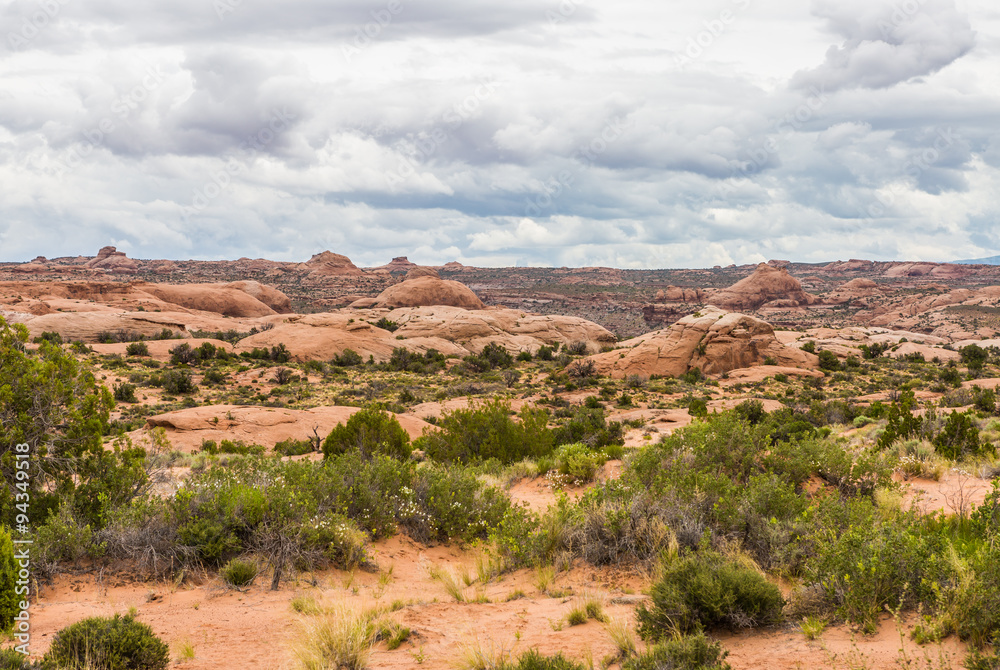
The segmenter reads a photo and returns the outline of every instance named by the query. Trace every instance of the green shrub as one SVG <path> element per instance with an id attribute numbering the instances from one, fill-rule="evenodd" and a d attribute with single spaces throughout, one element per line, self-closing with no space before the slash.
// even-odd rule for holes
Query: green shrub
<path id="1" fill-rule="evenodd" d="M 410 453 L 410 441 L 408 435 L 394 415 L 377 406 L 372 406 L 354 413 L 344 424 L 340 424 L 332 430 L 323 442 L 324 457 L 328 458 L 355 450 L 367 457 L 377 453 L 401 459 L 407 458 Z"/>
<path id="2" fill-rule="evenodd" d="M 0 651 L 0 670 L 34 670 L 37 666 L 28 662 L 28 656 L 11 648 L 2 648 Z"/>
<path id="3" fill-rule="evenodd" d="M 624 445 L 623 425 L 618 421 L 606 422 L 605 411 L 595 396 L 590 396 L 583 407 L 576 409 L 566 423 L 554 429 L 553 433 L 555 444 L 582 443 L 594 449 L 599 449 L 612 445 Z"/>
<path id="4" fill-rule="evenodd" d="M 191 373 L 185 370 L 167 370 L 162 374 L 161 381 L 161 385 L 166 392 L 177 395 L 194 393 L 196 389 Z"/>
<path id="5" fill-rule="evenodd" d="M 948 417 L 941 432 L 934 436 L 932 440 L 936 451 L 943 456 L 952 460 L 958 460 L 967 455 L 979 455 L 983 449 L 979 437 L 979 427 L 968 412 L 962 413 L 953 410 Z M 989 445 L 989 450 L 993 450 L 992 445 Z"/>
<path id="6" fill-rule="evenodd" d="M 516 665 L 511 666 L 509 670 L 585 670 L 585 666 L 564 657 L 561 652 L 553 656 L 544 656 L 536 649 L 531 649 L 520 656 Z"/>
<path id="7" fill-rule="evenodd" d="M 87 555 L 93 538 L 92 526 L 80 522 L 74 513 L 72 504 L 64 500 L 60 505 L 36 531 L 34 552 L 38 560 L 39 567 L 46 569 L 50 566 L 66 561 L 77 561 Z"/>
<path id="8" fill-rule="evenodd" d="M 148 625 L 137 621 L 131 616 L 117 615 L 113 617 L 94 617 L 82 620 L 59 631 L 54 637 L 50 648 L 43 661 L 43 667 L 76 668 L 87 668 L 91 670 L 164 670 L 169 664 L 169 650 L 166 644 L 159 639 Z"/>
<path id="9" fill-rule="evenodd" d="M 131 356 L 140 356 L 144 357 L 150 355 L 148 345 L 144 342 L 134 342 L 128 344 L 126 348 L 126 355 Z"/>
<path id="10" fill-rule="evenodd" d="M 606 462 L 606 457 L 600 451 L 596 451 L 581 443 L 561 445 L 553 454 L 555 469 L 576 484 L 580 484 L 592 481 L 598 470 Z"/>
<path id="11" fill-rule="evenodd" d="M 701 633 L 679 636 L 652 646 L 643 653 L 623 663 L 622 670 L 731 670 L 731 666 L 723 660 L 728 656 L 728 652 L 723 650 L 720 644 Z"/>
<path id="12" fill-rule="evenodd" d="M 530 351 L 520 351 L 516 358 L 517 362 L 529 362 L 533 359 L 532 355 Z"/>
<path id="13" fill-rule="evenodd" d="M 220 571 L 220 575 L 226 584 L 233 587 L 241 588 L 250 586 L 259 574 L 259 567 L 255 561 L 248 559 L 236 557 L 230 560 Z"/>
<path id="14" fill-rule="evenodd" d="M 510 353 L 502 346 L 494 342 L 490 342 L 478 355 L 466 356 L 463 360 L 468 366 L 477 372 L 485 372 L 496 369 L 503 369 L 513 367 L 514 360 Z"/>
<path id="15" fill-rule="evenodd" d="M 439 421 L 440 430 L 426 432 L 418 441 L 418 448 L 422 448 L 434 459 L 443 462 L 467 462 L 495 459 L 506 464 L 529 458 L 544 456 L 552 453 L 554 437 L 551 430 L 547 426 L 549 415 L 547 410 L 524 405 L 518 416 L 520 421 L 512 420 L 510 404 L 497 398 L 481 404 L 472 403 L 467 409 L 458 409 L 444 415 Z"/>
<path id="16" fill-rule="evenodd" d="M 390 332 L 395 332 L 399 327 L 398 323 L 390 320 L 383 316 L 377 321 L 373 325 L 378 328 L 384 329 Z"/>
<path id="17" fill-rule="evenodd" d="M 15 593 L 18 569 L 15 563 L 13 539 L 5 526 L 0 526 L 0 632 L 10 630 L 16 616 L 20 610 L 19 606 L 20 600 L 26 600 L 26 596 L 19 596 Z"/>
<path id="18" fill-rule="evenodd" d="M 40 335 L 35 337 L 32 342 L 36 343 L 47 342 L 56 345 L 61 345 L 63 341 L 61 334 L 53 331 L 45 331 Z"/>
<path id="19" fill-rule="evenodd" d="M 819 367 L 824 370 L 833 371 L 838 370 L 841 368 L 839 359 L 836 354 L 828 350 L 822 350 L 818 353 L 819 363 Z"/>
<path id="20" fill-rule="evenodd" d="M 977 344 L 970 344 L 959 349 L 961 360 L 967 367 L 970 371 L 977 372 L 983 369 L 989 358 L 989 353 Z"/>
<path id="21" fill-rule="evenodd" d="M 113 393 L 115 400 L 119 402 L 135 403 L 137 402 L 136 391 L 136 387 L 132 384 L 125 382 L 123 382 L 114 386 Z"/>
<path id="22" fill-rule="evenodd" d="M 912 390 L 907 390 L 900 394 L 899 398 L 891 405 L 887 412 L 887 425 L 877 442 L 879 448 L 885 449 L 900 439 L 907 439 L 915 436 L 920 430 L 923 418 L 913 415 L 912 411 L 916 406 L 916 400 Z"/>
<path id="23" fill-rule="evenodd" d="M 637 614 L 640 634 L 646 639 L 658 641 L 677 633 L 686 634 L 724 626 L 734 629 L 768 625 L 779 622 L 784 601 L 778 588 L 766 580 L 760 572 L 733 561 L 706 547 L 696 552 L 668 559 L 661 576 L 651 589 L 652 607 L 640 606 Z"/>
<path id="24" fill-rule="evenodd" d="M 552 361 L 554 356 L 554 348 L 544 345 L 542 345 L 537 351 L 535 355 L 539 360 L 544 361 Z"/>
<path id="25" fill-rule="evenodd" d="M 362 357 L 354 350 L 348 348 L 343 350 L 340 354 L 335 355 L 331 362 L 332 365 L 342 367 L 354 367 L 363 363 Z"/>
<path id="26" fill-rule="evenodd" d="M 806 575 L 812 583 L 822 585 L 827 600 L 840 618 L 858 626 L 866 633 L 874 632 L 885 607 L 909 606 L 923 602 L 931 605 L 935 601 L 933 583 L 947 581 L 946 551 L 941 534 L 922 533 L 915 513 L 897 514 L 887 522 L 878 517 L 873 503 L 866 498 L 843 502 L 826 502 L 810 525 L 809 542 L 814 556 L 807 563 Z"/>
<path id="27" fill-rule="evenodd" d="M 274 444 L 274 452 L 286 456 L 297 456 L 313 452 L 315 449 L 314 443 L 309 440 L 296 440 L 292 437 Z"/>

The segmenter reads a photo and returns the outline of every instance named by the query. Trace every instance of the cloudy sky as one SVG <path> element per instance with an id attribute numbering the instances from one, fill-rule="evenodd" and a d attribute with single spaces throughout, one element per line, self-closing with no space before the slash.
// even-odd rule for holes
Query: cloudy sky
<path id="1" fill-rule="evenodd" d="M 0 261 L 94 253 L 108 243 L 136 258 L 305 260 L 324 248 L 347 255 L 359 265 L 379 265 L 400 254 L 422 264 L 614 266 L 640 268 L 697 267 L 779 258 L 811 262 L 849 258 L 943 260 L 1000 254 L 1000 9 L 994 0 L 561 0 L 6 0 L 0 11 Z"/>

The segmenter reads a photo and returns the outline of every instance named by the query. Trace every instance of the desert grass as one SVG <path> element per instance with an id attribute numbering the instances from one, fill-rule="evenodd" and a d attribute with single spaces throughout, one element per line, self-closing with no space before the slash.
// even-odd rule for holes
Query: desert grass
<path id="1" fill-rule="evenodd" d="M 512 649 L 499 644 L 491 639 L 483 639 L 477 636 L 473 636 L 462 643 L 455 664 L 456 670 L 506 670 L 510 665 L 512 657 Z"/>
<path id="2" fill-rule="evenodd" d="M 328 670 L 332 668 L 348 670 L 361 670 L 368 665 L 375 637 L 369 614 L 358 611 L 345 603 L 338 603 L 326 610 L 321 614 L 305 624 L 302 634 L 292 650 L 302 670 Z"/>
<path id="3" fill-rule="evenodd" d="M 625 659 L 629 658 L 636 654 L 637 650 L 637 644 L 635 635 L 628 620 L 620 617 L 608 618 L 605 624 L 605 630 L 614 643 L 620 658 Z"/>

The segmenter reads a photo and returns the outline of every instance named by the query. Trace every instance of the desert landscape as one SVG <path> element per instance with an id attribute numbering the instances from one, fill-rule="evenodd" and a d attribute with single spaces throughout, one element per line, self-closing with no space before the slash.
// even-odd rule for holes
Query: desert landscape
<path id="1" fill-rule="evenodd" d="M 74 624 L 88 620 L 126 622 L 145 661 L 112 667 L 274 668 L 994 668 L 1000 632 L 998 441 L 1000 437 L 1000 270 L 997 266 L 848 260 L 808 266 L 784 261 L 696 270 L 420 266 L 403 257 L 365 269 L 327 250 L 304 262 L 139 260 L 106 246 L 95 255 L 0 264 L 0 429 L 6 485 L 0 501 L 14 540 L 30 538 L 30 659 L 19 657 L 16 625 L 5 644 L 8 667 L 104 668 L 108 651 Z M 91 640 L 82 662 L 72 641 Z"/>

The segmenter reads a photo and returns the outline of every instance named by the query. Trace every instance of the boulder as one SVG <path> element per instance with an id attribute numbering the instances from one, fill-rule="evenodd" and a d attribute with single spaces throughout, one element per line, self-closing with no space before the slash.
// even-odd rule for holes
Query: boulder
<path id="1" fill-rule="evenodd" d="M 305 264 L 310 271 L 310 276 L 315 277 L 350 276 L 362 276 L 365 272 L 355 265 L 348 257 L 328 251 L 324 251 L 313 256 Z"/>
<path id="2" fill-rule="evenodd" d="M 291 301 L 287 295 L 280 291 L 272 287 L 261 284 L 255 281 L 238 281 L 223 285 L 227 288 L 233 288 L 242 291 L 268 306 L 277 313 L 292 313 Z"/>
<path id="3" fill-rule="evenodd" d="M 178 285 L 162 284 L 145 284 L 140 286 L 143 291 L 161 300 L 190 309 L 211 312 L 233 317 L 257 317 L 276 314 L 276 310 L 241 289 L 230 287 L 220 284 L 182 284 Z M 273 289 L 269 289 L 275 294 L 280 293 Z M 274 299 L 273 294 L 269 293 L 270 299 Z"/>
<path id="4" fill-rule="evenodd" d="M 96 257 L 86 263 L 86 267 L 94 269 L 101 269 L 109 272 L 133 274 L 138 272 L 139 266 L 135 260 L 127 258 L 125 253 L 117 251 L 116 247 L 112 246 L 106 246 L 101 249 Z"/>
<path id="5" fill-rule="evenodd" d="M 716 292 L 708 297 L 713 304 L 727 309 L 746 310 L 756 309 L 767 303 L 777 300 L 792 301 L 786 304 L 795 306 L 814 304 L 818 300 L 803 290 L 800 282 L 789 274 L 787 268 L 782 267 L 778 268 L 761 263 L 751 275 L 737 282 L 728 288 Z"/>
<path id="6" fill-rule="evenodd" d="M 622 348 L 589 357 L 598 373 L 616 378 L 632 375 L 649 376 L 679 376 L 696 367 L 706 374 L 719 374 L 735 369 L 760 365 L 770 358 L 775 365 L 805 368 L 817 368 L 819 359 L 814 355 L 782 344 L 777 338 L 770 324 L 745 314 L 732 313 L 710 306 L 700 311 L 683 318 L 669 328 L 644 335 L 622 343 Z"/>
<path id="7" fill-rule="evenodd" d="M 389 287 L 376 297 L 374 303 L 366 303 L 364 307 L 385 307 L 390 308 L 432 306 L 444 305 L 474 310 L 484 309 L 485 306 L 472 290 L 457 281 L 440 279 L 432 269 L 433 275 L 420 275 Z M 351 307 L 362 307 L 356 301 Z"/>

